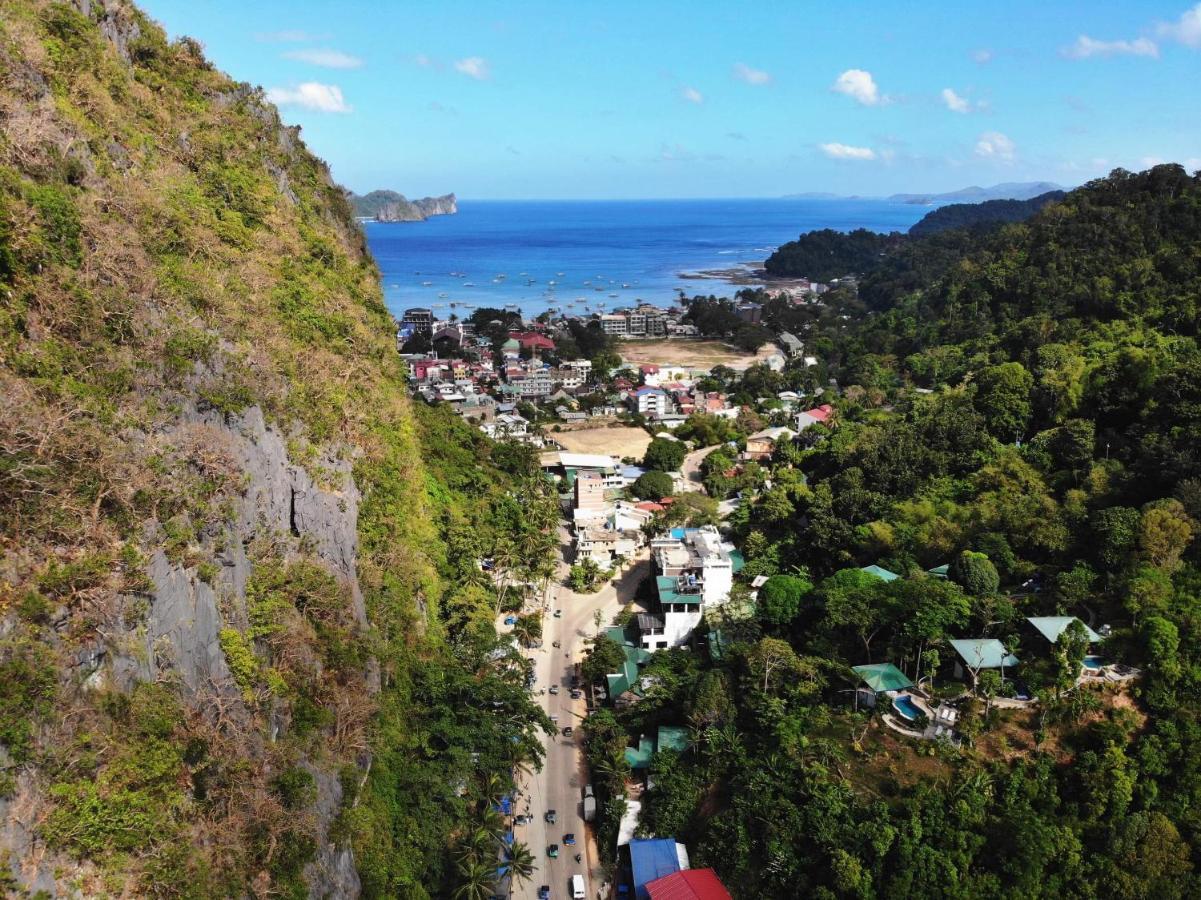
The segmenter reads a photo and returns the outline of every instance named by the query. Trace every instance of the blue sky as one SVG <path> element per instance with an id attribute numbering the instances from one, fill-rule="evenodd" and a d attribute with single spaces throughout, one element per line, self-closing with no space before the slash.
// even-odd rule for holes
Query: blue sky
<path id="1" fill-rule="evenodd" d="M 1120 166 L 1135 169 L 1166 159 L 1201 169 L 1201 117 L 1196 114 L 1196 88 L 1201 82 L 1201 3 L 1114 2 L 899 3 L 737 2 L 473 2 L 413 0 L 404 3 L 144 0 L 141 5 L 173 35 L 191 34 L 232 77 L 263 86 L 342 183 L 358 191 L 384 186 L 415 196 L 453 191 L 468 198 L 765 197 L 810 190 L 873 195 L 1019 180 L 1052 180 L 1071 186 Z"/>

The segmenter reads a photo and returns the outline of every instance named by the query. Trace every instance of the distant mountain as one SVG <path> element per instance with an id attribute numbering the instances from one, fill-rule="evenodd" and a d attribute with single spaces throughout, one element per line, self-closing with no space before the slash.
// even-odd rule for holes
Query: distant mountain
<path id="1" fill-rule="evenodd" d="M 831 192 L 802 192 L 784 195 L 781 199 L 858 199 L 845 197 Z"/>
<path id="2" fill-rule="evenodd" d="M 978 203 L 961 203 L 944 205 L 930 212 L 908 230 L 910 237 L 921 237 L 950 229 L 1026 221 L 1049 203 L 1060 200 L 1067 195 L 1061 190 L 1052 190 L 1032 198 L 1023 200 L 1011 199 L 991 200 Z"/>
<path id="3" fill-rule="evenodd" d="M 986 187 L 972 186 L 950 192 L 920 194 L 898 193 L 888 197 L 888 201 L 918 204 L 925 204 L 941 202 L 954 202 L 977 203 L 993 200 L 1026 200 L 1053 191 L 1063 191 L 1062 186 L 1048 182 L 1009 182 Z"/>
<path id="4" fill-rule="evenodd" d="M 356 216 L 384 222 L 420 221 L 432 216 L 453 214 L 457 212 L 457 199 L 453 193 L 437 197 L 429 197 L 413 200 L 409 200 L 402 194 L 389 190 L 375 190 L 363 195 L 348 193 L 348 198 L 352 205 Z"/>

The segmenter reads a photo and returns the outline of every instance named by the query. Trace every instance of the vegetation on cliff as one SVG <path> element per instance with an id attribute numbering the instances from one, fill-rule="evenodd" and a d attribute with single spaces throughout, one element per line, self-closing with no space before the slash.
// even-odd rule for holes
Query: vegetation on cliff
<path id="1" fill-rule="evenodd" d="M 546 506 L 527 459 L 491 447 L 456 423 L 411 410 L 376 272 L 343 192 L 257 90 L 215 71 L 191 39 L 168 42 L 160 28 L 122 0 L 83 3 L 5 2 L 0 25 L 0 670 L 0 810 L 5 890 L 70 882 L 88 895 L 206 896 L 340 894 L 362 887 L 367 896 L 435 896 L 455 887 L 452 848 L 479 821 L 496 778 L 507 784 L 513 764 L 538 764 L 535 730 L 545 724 L 522 690 L 516 654 L 497 648 L 490 620 L 503 587 L 481 576 L 476 560 L 521 545 L 511 579 L 543 564 L 551 543 L 537 511 Z M 163 610 L 181 605 L 193 612 L 164 624 Z M 436 466 L 421 461 L 426 443 L 441 449 Z M 270 472 L 250 464 L 256 453 L 272 460 Z"/>

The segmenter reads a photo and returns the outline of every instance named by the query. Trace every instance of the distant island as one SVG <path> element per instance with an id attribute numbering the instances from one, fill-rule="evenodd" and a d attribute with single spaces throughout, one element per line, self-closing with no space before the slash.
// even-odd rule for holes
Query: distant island
<path id="1" fill-rule="evenodd" d="M 361 196 L 349 191 L 348 196 L 357 217 L 382 222 L 399 222 L 422 221 L 432 216 L 457 214 L 457 200 L 454 192 L 441 196 L 409 200 L 402 194 L 389 190 L 374 190 Z"/>
<path id="2" fill-rule="evenodd" d="M 883 198 L 855 195 L 847 196 L 824 192 L 803 192 L 784 195 L 781 199 L 820 199 L 857 200 L 882 199 L 893 202 L 921 205 L 950 202 L 977 203 L 993 200 L 1027 200 L 1054 191 L 1063 191 L 1062 186 L 1049 182 L 1006 182 L 987 187 L 971 186 L 950 192 L 936 193 L 896 193 Z"/>

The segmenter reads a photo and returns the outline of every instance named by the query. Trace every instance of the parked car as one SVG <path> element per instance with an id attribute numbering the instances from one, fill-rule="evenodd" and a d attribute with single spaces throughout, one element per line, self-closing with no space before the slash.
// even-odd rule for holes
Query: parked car
<path id="1" fill-rule="evenodd" d="M 566 845 L 571 846 L 576 844 L 576 839 L 574 833 L 566 833 L 563 838 L 563 843 Z"/>
<path id="2" fill-rule="evenodd" d="M 547 853 L 550 858 L 557 858 L 559 855 L 559 844 L 550 844 L 547 849 Z"/>
<path id="3" fill-rule="evenodd" d="M 515 625 L 517 620 L 515 616 L 509 614 L 504 620 L 504 625 Z"/>
<path id="4" fill-rule="evenodd" d="M 573 726 L 565 726 L 562 730 L 562 734 L 565 736 L 571 736 L 573 733 Z"/>
<path id="5" fill-rule="evenodd" d="M 543 885 L 539 887 L 538 894 L 538 900 L 550 900 L 551 896 L 550 887 L 547 885 Z"/>
<path id="6" fill-rule="evenodd" d="M 570 693 L 571 699 L 577 700 L 582 698 L 583 694 L 579 689 L 572 689 Z"/>
<path id="7" fill-rule="evenodd" d="M 553 684 L 549 687 L 548 691 L 550 694 L 555 695 L 559 694 L 559 686 Z"/>
<path id="8" fill-rule="evenodd" d="M 556 618 L 561 618 L 562 616 L 562 610 L 560 609 L 555 609 L 553 616 Z"/>
<path id="9" fill-rule="evenodd" d="M 557 813 L 555 809 L 550 809 L 544 814 L 545 821 L 549 824 L 555 824 L 557 820 Z"/>

